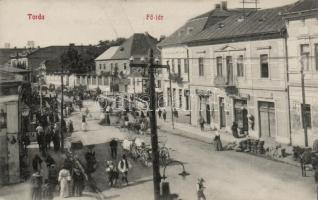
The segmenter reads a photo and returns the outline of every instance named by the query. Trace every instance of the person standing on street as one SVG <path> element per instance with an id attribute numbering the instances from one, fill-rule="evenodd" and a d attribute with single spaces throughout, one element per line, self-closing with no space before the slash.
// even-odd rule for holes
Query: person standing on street
<path id="1" fill-rule="evenodd" d="M 79 197 L 82 196 L 82 193 L 85 186 L 84 184 L 85 180 L 85 177 L 80 170 L 81 169 L 75 168 L 73 168 L 73 193 L 75 197 Z"/>
<path id="2" fill-rule="evenodd" d="M 158 112 L 159 120 L 161 117 L 162 113 L 161 108 L 159 108 Z"/>
<path id="3" fill-rule="evenodd" d="M 42 198 L 42 185 L 43 179 L 38 169 L 34 174 L 32 174 L 31 178 L 32 200 L 41 200 Z"/>
<path id="4" fill-rule="evenodd" d="M 113 138 L 110 142 L 111 155 L 113 159 L 116 159 L 117 157 L 117 152 L 118 142 Z"/>
<path id="5" fill-rule="evenodd" d="M 87 128 L 86 115 L 84 114 L 82 114 L 82 130 L 85 131 L 87 130 Z"/>
<path id="6" fill-rule="evenodd" d="M 215 134 L 214 140 L 215 148 L 216 151 L 222 151 L 223 150 L 220 134 L 218 130 Z"/>
<path id="7" fill-rule="evenodd" d="M 119 162 L 118 165 L 118 169 L 121 174 L 122 178 L 122 182 L 125 181 L 128 186 L 128 178 L 129 164 L 127 158 L 125 154 L 123 154 L 122 158 Z"/>
<path id="8" fill-rule="evenodd" d="M 166 120 L 167 113 L 165 109 L 164 108 L 162 115 L 165 122 Z"/>
<path id="9" fill-rule="evenodd" d="M 64 198 L 69 197 L 69 187 L 71 179 L 70 171 L 65 167 L 63 166 L 64 167 L 60 170 L 58 179 L 60 186 L 60 198 Z"/>
<path id="10" fill-rule="evenodd" d="M 44 130 L 42 125 L 40 124 L 39 124 L 36 129 L 37 136 L 36 134 L 36 136 L 40 151 L 42 152 L 44 149 L 44 143 L 43 145 L 44 137 Z"/>
<path id="11" fill-rule="evenodd" d="M 205 122 L 203 117 L 202 116 L 201 114 L 200 117 L 198 121 L 199 122 L 201 131 L 204 131 L 204 124 Z"/>
<path id="12" fill-rule="evenodd" d="M 204 192 L 205 186 L 204 188 L 203 182 L 204 184 L 204 180 L 203 178 L 199 178 L 197 184 L 197 189 L 196 187 L 197 191 L 197 199 L 200 200 L 206 200 L 206 198 Z"/>

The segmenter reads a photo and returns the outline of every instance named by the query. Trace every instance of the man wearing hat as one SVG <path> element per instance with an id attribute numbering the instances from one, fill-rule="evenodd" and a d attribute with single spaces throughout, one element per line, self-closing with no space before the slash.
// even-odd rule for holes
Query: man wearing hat
<path id="1" fill-rule="evenodd" d="M 206 200 L 206 198 L 204 192 L 205 186 L 204 188 L 203 182 L 204 184 L 204 180 L 203 178 L 199 178 L 197 184 L 197 196 L 198 200 Z"/>

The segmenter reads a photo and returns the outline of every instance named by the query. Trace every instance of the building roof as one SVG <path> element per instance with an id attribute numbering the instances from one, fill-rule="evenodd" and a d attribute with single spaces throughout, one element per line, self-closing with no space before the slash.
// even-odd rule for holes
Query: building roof
<path id="1" fill-rule="evenodd" d="M 244 10 L 239 8 L 240 9 L 226 9 L 216 8 L 214 9 L 209 11 L 205 13 L 193 18 L 189 20 L 182 26 L 173 33 L 158 44 L 158 46 L 165 46 L 178 45 L 183 43 L 191 38 L 203 30 L 212 26 L 232 15 L 234 14 L 243 13 Z M 245 12 L 250 11 L 250 9 L 245 9 Z"/>
<path id="2" fill-rule="evenodd" d="M 318 0 L 301 0 L 297 2 L 288 9 L 288 13 L 299 12 L 307 11 L 312 10 L 318 9 Z"/>
<path id="3" fill-rule="evenodd" d="M 151 47 L 154 51 L 155 56 L 156 55 L 160 53 L 157 52 L 156 46 L 158 42 L 155 38 L 148 34 L 139 33 L 135 33 L 130 37 L 117 49 L 115 53 L 112 57 L 111 59 L 123 59 L 127 60 L 128 59 L 132 56 L 136 58 L 139 58 L 143 56 L 147 56 L 148 52 L 148 51 Z"/>
<path id="4" fill-rule="evenodd" d="M 255 36 L 262 36 L 270 34 L 280 36 L 281 31 L 285 28 L 285 24 L 281 16 L 281 13 L 287 10 L 291 5 L 286 6 L 249 12 L 244 18 L 242 13 L 238 13 L 234 14 L 212 26 L 211 26 L 190 38 L 189 38 L 184 42 L 189 44 L 199 42 L 220 42 L 224 40 L 231 41 L 235 41 L 243 38 Z"/>
<path id="5" fill-rule="evenodd" d="M 0 48 L 0 64 L 4 64 L 9 62 L 11 56 L 14 55 L 22 53 L 26 51 L 26 49 L 22 48 Z"/>
<path id="6" fill-rule="evenodd" d="M 116 52 L 118 50 L 119 46 L 114 46 L 112 47 L 111 47 L 104 52 L 95 59 L 95 61 L 104 60 L 108 60 L 112 58 Z"/>

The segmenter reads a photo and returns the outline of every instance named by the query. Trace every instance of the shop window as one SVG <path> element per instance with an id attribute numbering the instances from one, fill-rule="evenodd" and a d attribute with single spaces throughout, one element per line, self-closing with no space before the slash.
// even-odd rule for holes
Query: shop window
<path id="1" fill-rule="evenodd" d="M 310 104 L 307 104 L 303 105 L 302 103 L 303 111 L 303 125 L 307 127 L 307 128 L 311 128 L 312 127 L 311 120 L 311 108 Z"/>
<path id="2" fill-rule="evenodd" d="M 216 59 L 217 73 L 218 78 L 219 77 L 223 76 L 222 67 L 222 57 L 217 57 Z"/>
<path id="3" fill-rule="evenodd" d="M 244 75 L 244 63 L 243 65 L 244 60 L 243 55 L 240 55 L 237 60 L 237 76 L 239 77 L 243 77 Z"/>
<path id="4" fill-rule="evenodd" d="M 199 76 L 204 76 L 204 66 L 203 59 L 201 56 L 198 60 L 199 64 Z"/>
<path id="5" fill-rule="evenodd" d="M 266 54 L 262 54 L 264 55 L 260 55 L 260 59 L 261 71 L 261 78 L 269 78 L 269 68 L 268 59 L 268 55 Z"/>

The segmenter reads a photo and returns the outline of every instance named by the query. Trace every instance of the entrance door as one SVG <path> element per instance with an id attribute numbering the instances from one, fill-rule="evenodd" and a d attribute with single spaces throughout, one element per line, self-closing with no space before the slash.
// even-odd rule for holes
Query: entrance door
<path id="1" fill-rule="evenodd" d="M 248 113 L 246 108 L 247 104 L 247 101 L 245 100 L 235 99 L 234 102 L 234 120 L 238 125 L 238 127 L 245 131 L 249 130 L 248 129 L 248 122 L 247 115 Z"/>
<path id="2" fill-rule="evenodd" d="M 275 110 L 275 106 L 273 102 L 259 102 L 259 114 L 260 132 L 260 136 L 263 137 L 275 137 L 276 135 L 276 127 Z"/>
<path id="3" fill-rule="evenodd" d="M 226 120 L 225 107 L 224 98 L 222 97 L 219 98 L 219 102 L 220 118 L 220 126 L 221 128 L 226 126 Z"/>
<path id="4" fill-rule="evenodd" d="M 210 112 L 210 107 L 207 103 L 206 108 L 206 123 L 209 124 L 211 123 L 211 118 L 210 115 L 211 117 Z"/>

